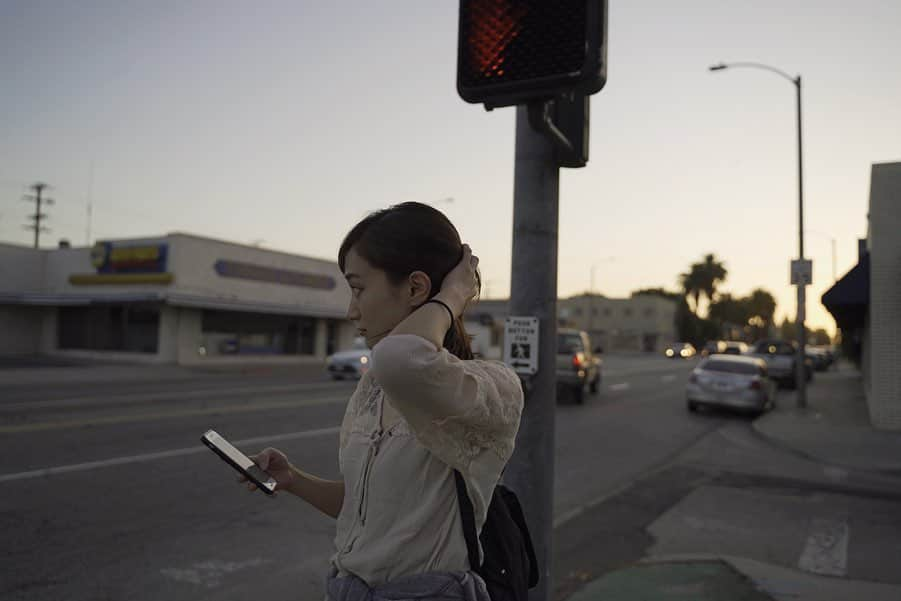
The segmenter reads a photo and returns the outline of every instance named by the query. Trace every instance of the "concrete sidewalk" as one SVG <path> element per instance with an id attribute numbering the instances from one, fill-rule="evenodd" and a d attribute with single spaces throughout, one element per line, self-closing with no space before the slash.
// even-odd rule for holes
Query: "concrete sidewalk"
<path id="1" fill-rule="evenodd" d="M 794 393 L 783 394 L 776 409 L 754 421 L 753 428 L 769 442 L 818 462 L 847 469 L 901 474 L 901 432 L 877 430 L 871 425 L 864 395 L 860 373 L 848 364 L 841 364 L 838 370 L 818 373 L 808 388 L 808 406 L 805 410 L 796 409 Z"/>
<path id="2" fill-rule="evenodd" d="M 605 574 L 569 597 L 568 601 L 843 601 L 862 599 L 869 601 L 896 601 L 901 598 L 901 586 L 820 576 L 739 557 L 702 555 L 687 555 L 652 559 Z"/>
<path id="3" fill-rule="evenodd" d="M 656 542 L 642 561 L 607 572 L 568 597 L 566 601 L 722 601 L 840 601 L 863 599 L 870 601 L 901 601 L 901 584 L 878 577 L 876 566 L 864 570 L 859 563 L 875 556 L 892 557 L 896 539 L 892 540 L 896 505 L 890 500 L 822 492 L 811 495 L 795 492 L 708 486 L 696 489 L 646 528 Z M 771 446 L 848 474 L 891 479 L 901 473 L 901 432 L 876 431 L 870 423 L 859 372 L 846 364 L 835 371 L 817 373 L 808 390 L 808 406 L 805 411 L 794 408 L 795 397 L 791 392 L 781 395 L 779 406 L 753 422 L 754 431 Z M 808 504 L 811 518 L 837 511 L 845 531 L 844 540 L 796 517 Z M 854 522 L 854 570 L 831 571 L 820 568 L 836 556 L 848 560 L 848 516 L 867 516 Z M 803 568 L 793 557 L 806 536 L 804 555 L 822 551 L 822 556 L 813 557 L 816 569 Z M 713 551 L 702 553 L 679 551 L 691 549 Z M 734 519 L 733 512 L 746 517 L 743 521 Z M 874 538 L 874 532 L 883 532 L 883 539 Z M 772 543 L 783 555 L 767 547 Z"/>

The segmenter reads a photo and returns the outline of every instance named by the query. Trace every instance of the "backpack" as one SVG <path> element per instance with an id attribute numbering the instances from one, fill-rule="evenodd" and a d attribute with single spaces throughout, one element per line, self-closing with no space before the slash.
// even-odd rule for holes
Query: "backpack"
<path id="1" fill-rule="evenodd" d="M 514 492 L 499 483 L 495 488 L 488 509 L 485 523 L 479 537 L 484 555 L 484 562 L 480 564 L 473 507 L 467 492 L 464 480 L 459 471 L 454 469 L 458 501 L 471 569 L 477 573 L 486 583 L 491 601 L 528 601 L 528 590 L 539 582 L 538 566 L 527 525 L 518 499 Z"/>

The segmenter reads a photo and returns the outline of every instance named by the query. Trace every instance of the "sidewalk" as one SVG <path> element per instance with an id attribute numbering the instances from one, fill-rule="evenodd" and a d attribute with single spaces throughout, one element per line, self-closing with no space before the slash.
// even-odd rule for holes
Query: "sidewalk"
<path id="1" fill-rule="evenodd" d="M 885 472 L 901 475 L 901 433 L 877 430 L 871 426 L 859 372 L 847 364 L 842 364 L 839 370 L 817 373 L 808 388 L 808 407 L 803 410 L 796 408 L 794 394 L 790 392 L 781 396 L 779 407 L 753 422 L 753 429 L 771 443 L 821 463 L 854 470 Z"/>
<path id="2" fill-rule="evenodd" d="M 803 540 L 809 525 L 794 522 L 799 510 L 788 505 L 810 504 L 811 517 L 834 509 L 826 493 L 795 498 L 782 492 L 748 489 L 717 490 L 710 486 L 698 489 L 645 528 L 657 541 L 642 561 L 607 572 L 567 598 L 567 601 L 600 601 L 610 599 L 625 601 L 839 601 L 852 600 L 901 601 L 901 585 L 875 581 L 863 574 L 858 563 L 857 579 L 824 570 L 799 569 L 771 554 L 754 559 L 744 554 L 742 546 L 717 545 L 714 540 L 731 534 L 738 540 L 749 531 L 783 550 L 786 540 Z M 753 422 L 754 431 L 770 444 L 825 466 L 853 472 L 877 472 L 886 477 L 901 475 L 901 432 L 878 431 L 871 426 L 859 372 L 845 364 L 839 370 L 817 373 L 808 390 L 808 409 L 796 410 L 792 392 L 781 395 L 779 406 Z M 879 516 L 874 508 L 886 503 L 882 512 L 895 510 L 886 500 L 853 497 L 842 507 L 852 515 L 868 515 L 854 525 L 865 543 L 872 535 L 866 528 L 896 522 L 891 513 Z M 836 555 L 846 559 L 849 534 L 845 517 L 844 532 L 817 539 L 812 551 L 824 553 L 811 559 L 824 565 Z M 707 527 L 692 541 L 695 547 L 719 550 L 713 553 L 683 553 L 666 549 L 688 546 L 684 533 L 692 529 L 693 520 Z M 746 516 L 745 524 L 730 522 L 730 511 Z M 669 539 L 680 541 L 680 545 L 661 545 L 668 528 Z M 775 501 L 762 498 L 770 494 L 778 496 Z M 866 549 L 859 547 L 857 552 L 866 557 Z M 792 548 L 784 552 L 792 554 L 799 550 Z M 769 514 L 781 515 L 781 521 Z"/>

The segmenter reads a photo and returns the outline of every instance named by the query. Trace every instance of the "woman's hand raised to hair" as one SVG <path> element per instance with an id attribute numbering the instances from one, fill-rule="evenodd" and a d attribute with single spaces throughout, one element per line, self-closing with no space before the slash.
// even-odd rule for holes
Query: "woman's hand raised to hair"
<path id="1" fill-rule="evenodd" d="M 478 282 L 476 271 L 479 261 L 478 257 L 474 256 L 469 245 L 463 244 L 463 258 L 445 277 L 440 290 L 436 297 L 448 304 L 454 312 L 455 317 L 460 317 L 467 305 L 478 293 Z"/>

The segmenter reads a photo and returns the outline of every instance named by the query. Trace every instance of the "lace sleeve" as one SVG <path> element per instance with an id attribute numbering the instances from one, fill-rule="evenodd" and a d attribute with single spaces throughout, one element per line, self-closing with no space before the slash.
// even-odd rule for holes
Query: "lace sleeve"
<path id="1" fill-rule="evenodd" d="M 420 443 L 449 465 L 463 472 L 469 472 L 473 459 L 487 452 L 496 459 L 490 463 L 503 465 L 512 453 L 523 405 L 523 394 L 519 380 L 509 367 L 500 362 L 475 360 L 463 361 L 443 349 L 436 351 L 428 341 L 417 336 L 388 336 L 374 348 L 372 371 L 385 392 L 387 400 L 407 421 Z"/>

